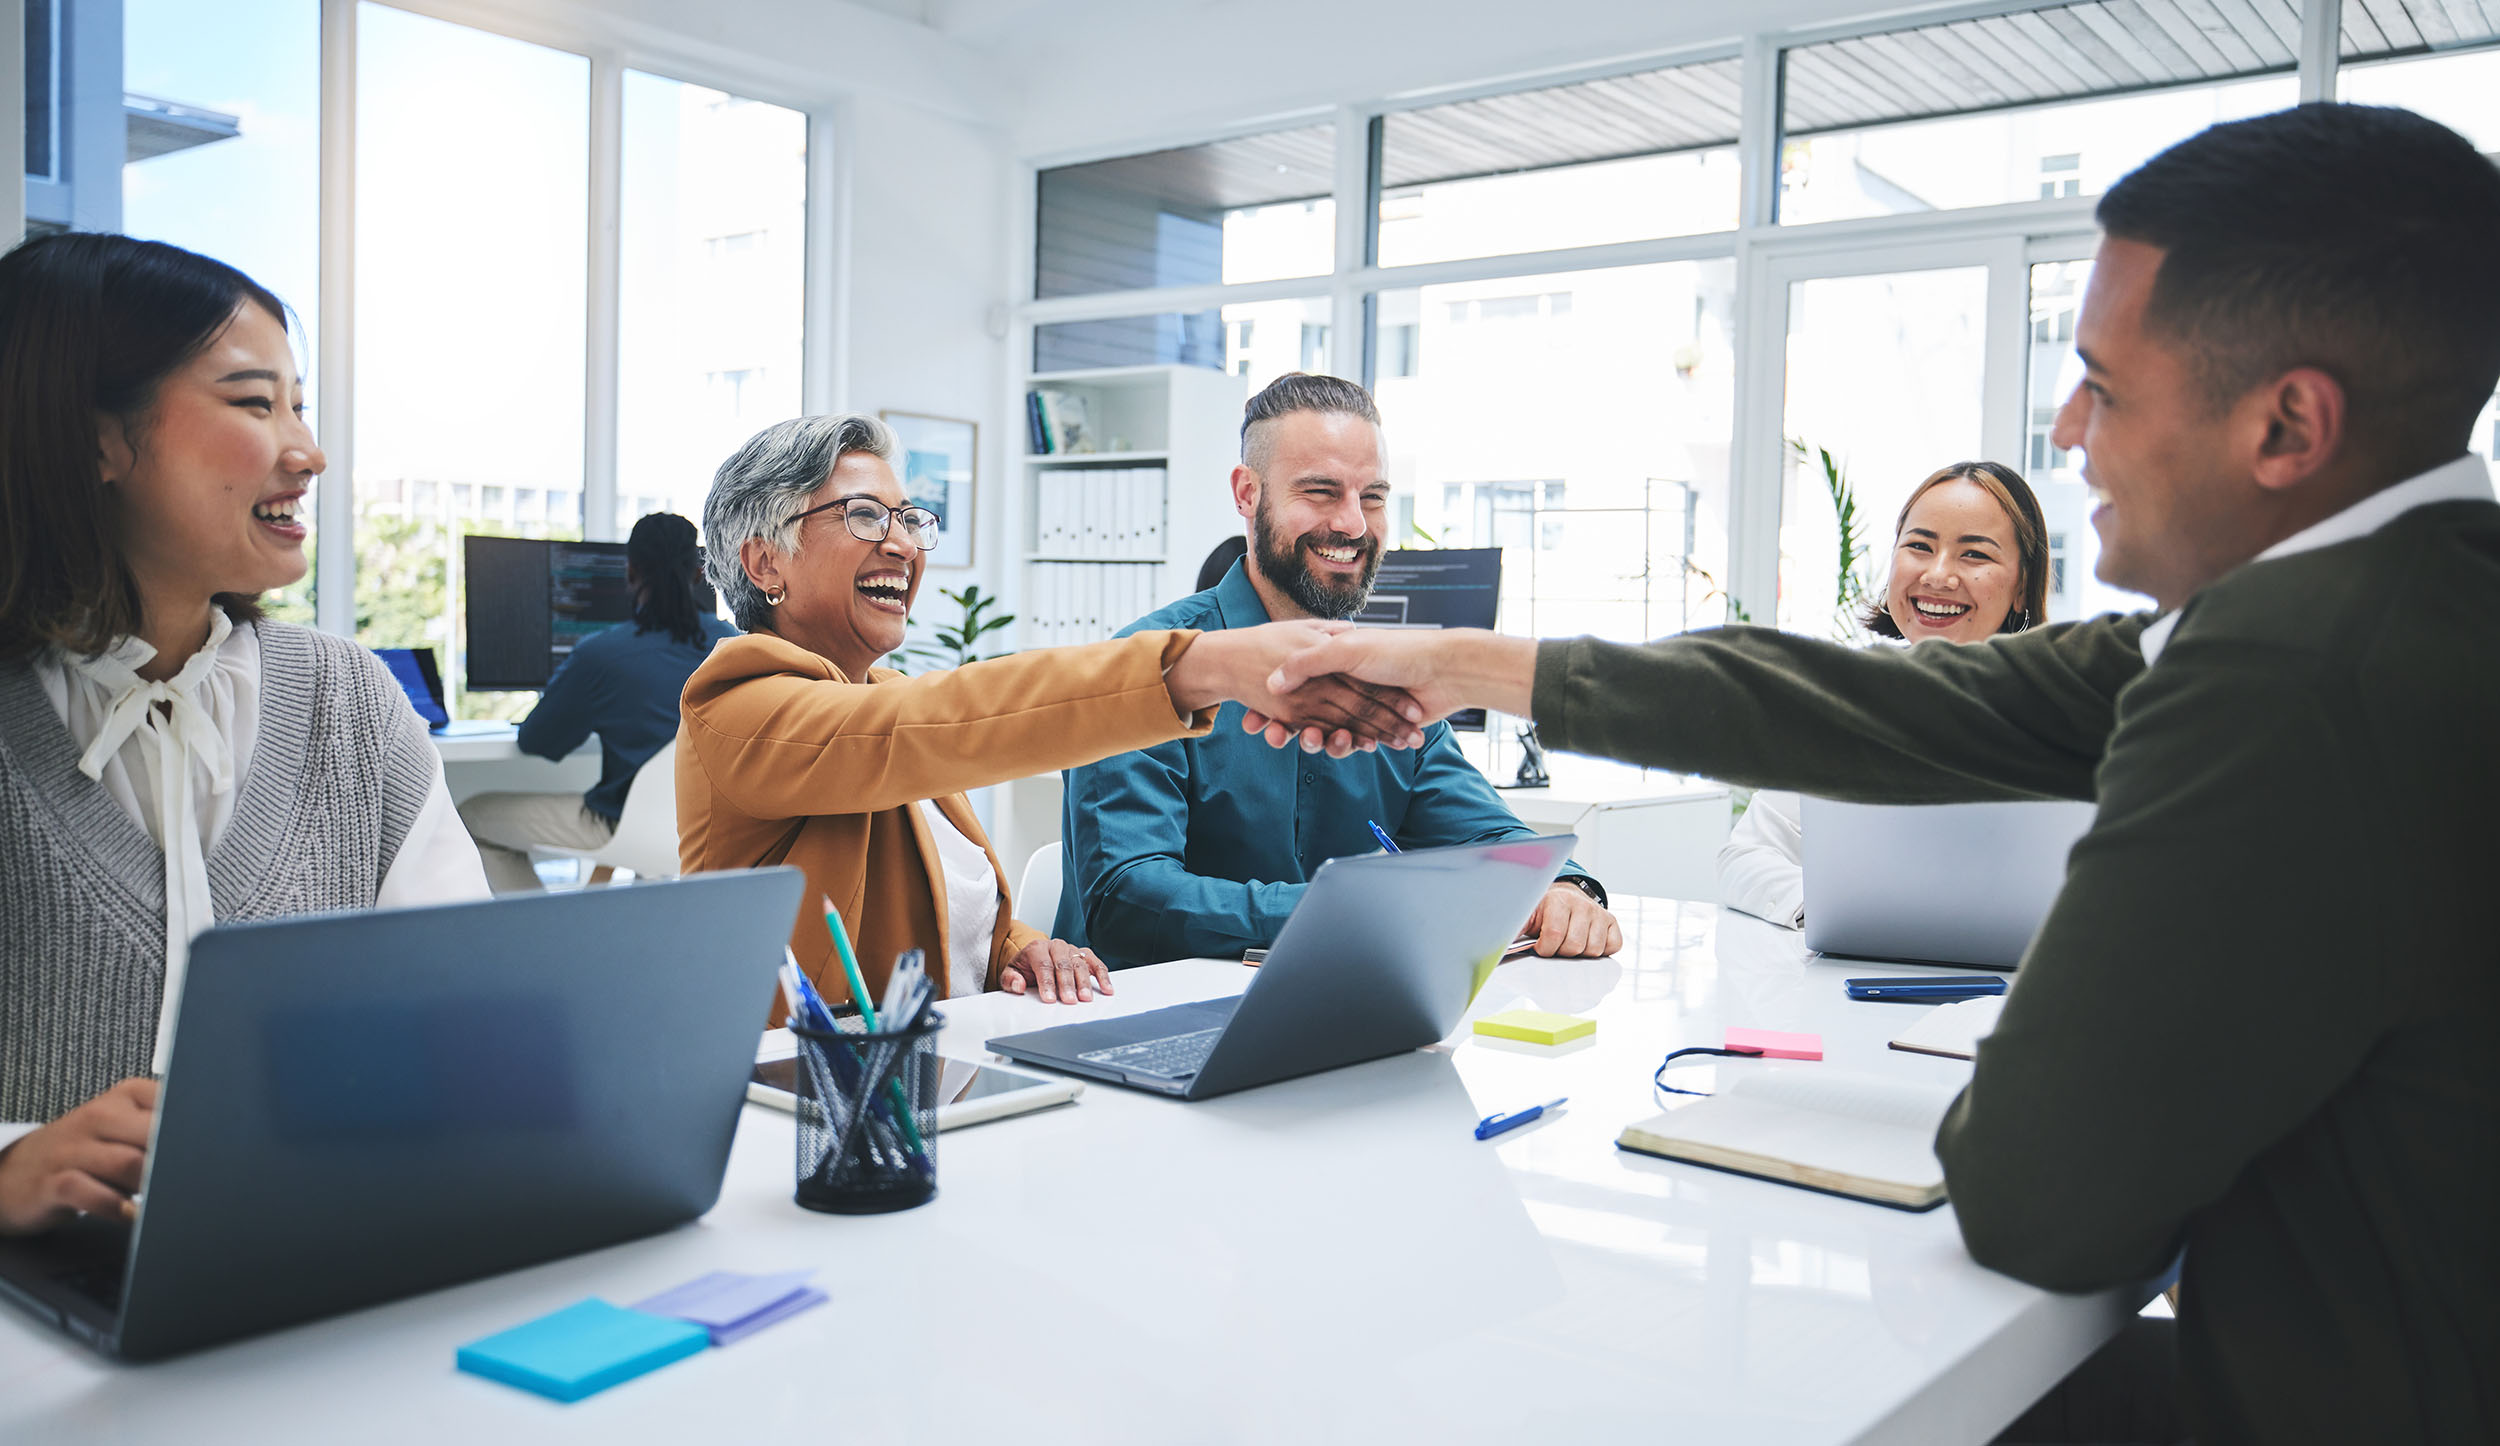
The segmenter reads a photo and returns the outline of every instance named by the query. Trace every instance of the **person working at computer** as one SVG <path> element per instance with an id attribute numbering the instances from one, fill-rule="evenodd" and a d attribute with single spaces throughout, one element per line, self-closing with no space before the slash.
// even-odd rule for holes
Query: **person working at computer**
<path id="1" fill-rule="evenodd" d="M 680 698 L 686 681 L 717 641 L 737 632 L 699 605 L 701 558 L 693 523 L 672 513 L 652 513 L 636 521 L 627 544 L 627 580 L 633 594 L 633 620 L 592 635 L 576 645 L 549 678 L 538 702 L 517 729 L 521 752 L 560 761 L 595 732 L 602 744 L 601 780 L 583 795 L 503 792 L 475 795 L 460 805 L 460 815 L 478 846 L 497 894 L 543 888 L 527 851 L 534 844 L 595 851 L 612 839 L 632 781 L 645 762 L 677 736 Z"/>
<path id="2" fill-rule="evenodd" d="M 2176 1371 L 2185 1427 L 2199 1442 L 2500 1440 L 2500 909 L 2489 881 L 2500 876 L 2500 505 L 2471 433 L 2500 371 L 2500 172 L 2462 136 L 2404 110 L 2318 103 L 2204 130 L 2117 182 L 2097 208 L 2105 233 L 2078 320 L 2084 380 L 2058 413 L 2054 444 L 2085 452 L 2104 581 L 2153 596 L 2161 612 L 2057 625 L 1972 646 L 1858 651 L 1754 627 L 1700 633 L 1643 646 L 1363 631 L 1325 640 L 1273 681 L 1346 674 L 1407 688 L 1433 714 L 1473 704 L 1531 713 L 1557 746 L 1766 785 L 1894 804 L 2041 796 L 2098 800 L 2095 822 L 1936 1143 L 1965 1242 L 1978 1261 L 2052 1290 L 2092 1290 L 2155 1279 L 2185 1247 Z M 2092 1362 L 2047 1409 L 2082 1405 Z"/>
<path id="3" fill-rule="evenodd" d="M 1326 859 L 1380 850 L 1374 824 L 1401 850 L 1532 836 L 1460 750 L 1446 722 L 1432 726 L 1418 750 L 1367 755 L 1329 764 L 1284 757 L 1243 736 L 1228 717 L 1210 733 L 1125 753 L 1068 774 L 1063 800 L 1063 881 L 1057 932 L 1122 966 L 1194 956 L 1233 957 L 1270 944 Z M 1215 586 L 1138 620 L 1128 630 L 1249 628 L 1276 619 L 1347 618 L 1362 610 L 1386 545 L 1386 480 L 1378 413 L 1367 391 L 1348 380 L 1295 373 L 1278 379 L 1247 403 L 1231 488 L 1251 545 Z M 1541 955 L 1605 955 L 1621 947 L 1621 930 L 1597 881 L 1572 863 L 1523 925 Z"/>
<path id="4" fill-rule="evenodd" d="M 999 988 L 1072 1004 L 1111 989 L 1098 957 L 1014 919 L 1005 879 L 962 792 L 1205 730 L 1225 699 L 1294 708 L 1338 755 L 1383 741 L 1410 747 L 1420 735 L 1395 704 L 1360 689 L 1327 687 L 1287 704 L 1264 691 L 1263 680 L 1283 658 L 1341 625 L 1301 622 L 1213 635 L 1178 629 L 1076 647 L 1032 651 L 913 677 L 871 666 L 901 645 L 938 519 L 909 501 L 890 464 L 897 442 L 879 419 L 841 414 L 795 419 L 766 428 L 721 466 L 705 508 L 709 575 L 748 634 L 720 644 L 686 684 L 678 779 L 681 854 L 686 872 L 788 862 L 808 874 L 807 902 L 791 946 L 818 988 L 836 1001 L 850 997 L 818 900 L 833 901 L 873 991 L 904 949 L 923 949 L 944 996 Z"/>
<path id="5" fill-rule="evenodd" d="M 2031 628 L 2045 621 L 2049 559 L 2047 533 L 2038 503 L 2026 481 L 2011 468 L 1991 462 L 1961 462 L 1937 470 L 1915 488 L 1900 512 L 1885 594 L 1867 606 L 1859 624 L 1879 638 L 1901 642 L 1974 642 Z M 1717 857 L 1717 873 L 1721 903 L 1785 927 L 1802 928 L 1804 917 L 1801 810 L 1798 795 L 1784 790 L 1757 789 Z"/>
<path id="6" fill-rule="evenodd" d="M 44 1230 L 76 1213 L 128 1215 L 139 1174 L 190 939 L 213 922 L 484 897 L 486 884 L 422 724 L 380 660 L 348 640 L 265 617 L 258 597 L 307 573 L 300 504 L 326 460 L 307 426 L 283 304 L 235 268 L 174 247 L 107 234 L 67 233 L 25 242 L 0 261 L 0 1122 L 0 1176 L 0 1234 Z"/>

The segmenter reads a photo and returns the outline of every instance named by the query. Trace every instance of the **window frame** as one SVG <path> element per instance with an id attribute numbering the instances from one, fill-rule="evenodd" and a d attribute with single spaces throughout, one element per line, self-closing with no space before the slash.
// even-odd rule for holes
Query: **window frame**
<path id="1" fill-rule="evenodd" d="M 1733 259 L 1736 269 L 1736 375 L 1730 462 L 1729 596 L 1754 618 L 1776 617 L 1788 282 L 1811 277 L 1981 264 L 1989 269 L 1983 436 L 1991 455 L 2016 455 L 2025 444 L 2030 262 L 2089 258 L 2097 243 L 2093 196 L 2055 197 L 1940 212 L 1783 225 L 1776 222 L 1782 53 L 1799 46 L 2050 7 L 2042 0 L 1980 0 L 1828 25 L 1753 32 L 1733 42 L 1646 52 L 1495 81 L 1414 91 L 1359 103 L 1275 113 L 1228 127 L 1165 130 L 1077 150 L 1020 158 L 1014 169 L 1018 226 L 1009 355 L 1030 362 L 1034 326 L 1165 312 L 1203 311 L 1241 302 L 1328 298 L 1343 326 L 1334 341 L 1341 369 L 1371 385 L 1381 362 L 1376 296 L 1387 290 L 1688 260 Z M 1740 59 L 1739 216 L 1732 231 L 1391 267 L 1376 264 L 1382 118 L 1400 112 L 1732 57 Z M 1336 127 L 1337 268 L 1328 276 L 1032 299 L 1037 173 L 1046 169 L 1308 125 L 1328 116 Z M 2342 0 L 2295 0 L 2301 17 L 2298 76 L 2301 101 L 2334 98 Z M 1002 415 L 1016 415 L 1022 404 L 1025 364 L 1017 363 L 1001 397 Z"/>
<path id="2" fill-rule="evenodd" d="M 391 8 L 584 57 L 590 70 L 587 302 L 583 362 L 585 373 L 582 536 L 587 540 L 617 540 L 624 74 L 631 69 L 795 110 L 807 118 L 801 397 L 808 412 L 836 411 L 849 383 L 833 309 L 842 283 L 838 239 L 847 228 L 841 138 L 848 134 L 847 102 L 763 65 L 724 64 L 718 56 L 652 44 L 644 34 L 554 15 L 486 14 L 462 0 L 372 0 Z M 356 629 L 354 438 L 355 235 L 358 0 L 321 0 L 319 414 L 315 426 L 330 464 L 317 485 L 317 517 L 350 519 L 349 526 L 322 526 L 316 534 L 316 626 L 352 638 Z"/>

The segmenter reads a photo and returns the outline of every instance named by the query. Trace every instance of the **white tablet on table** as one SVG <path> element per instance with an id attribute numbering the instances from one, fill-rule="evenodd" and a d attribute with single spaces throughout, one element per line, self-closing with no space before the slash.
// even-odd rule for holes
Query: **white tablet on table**
<path id="1" fill-rule="evenodd" d="M 942 1056 L 937 1125 L 942 1131 L 1044 1109 L 1074 1101 L 1083 1091 L 1082 1081 L 1042 1075 L 995 1063 L 977 1063 Z M 796 1040 L 785 1028 L 766 1031 L 760 1041 L 747 1093 L 749 1101 L 795 1113 Z"/>

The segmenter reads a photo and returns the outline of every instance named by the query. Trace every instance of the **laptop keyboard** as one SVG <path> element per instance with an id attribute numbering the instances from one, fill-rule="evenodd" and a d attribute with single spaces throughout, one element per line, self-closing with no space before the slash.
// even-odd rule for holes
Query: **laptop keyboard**
<path id="1" fill-rule="evenodd" d="M 1167 1079 L 1186 1079 L 1198 1073 L 1223 1032 L 1222 1026 L 1079 1054 L 1078 1059 L 1110 1068 Z"/>

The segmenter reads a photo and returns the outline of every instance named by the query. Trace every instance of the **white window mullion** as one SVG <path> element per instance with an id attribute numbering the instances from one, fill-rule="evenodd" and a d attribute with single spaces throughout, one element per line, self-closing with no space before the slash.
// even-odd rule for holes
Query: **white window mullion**
<path id="1" fill-rule="evenodd" d="M 623 66 L 613 57 L 592 56 L 590 86 L 587 290 L 585 317 L 585 365 L 582 534 L 586 540 L 613 541 L 619 536 L 616 499 L 619 446 L 621 259 L 620 227 L 623 132 Z"/>
<path id="2" fill-rule="evenodd" d="M 322 631 L 352 637 L 357 627 L 354 486 L 354 274 L 357 0 L 323 0 L 320 45 L 319 306 L 317 432 L 328 463 L 316 490 L 315 622 Z"/>
<path id="3" fill-rule="evenodd" d="M 2340 63 L 2340 45 L 2342 0 L 2300 0 L 2302 25 L 2299 56 L 2299 101 L 2333 101 L 2337 94 L 2337 69 Z"/>
<path id="4" fill-rule="evenodd" d="M 811 109 L 808 114 L 805 263 L 803 284 L 802 373 L 802 409 L 809 415 L 823 415 L 847 409 L 850 389 L 848 335 L 851 260 L 850 181 L 853 170 L 849 139 L 855 128 L 846 104 Z"/>

